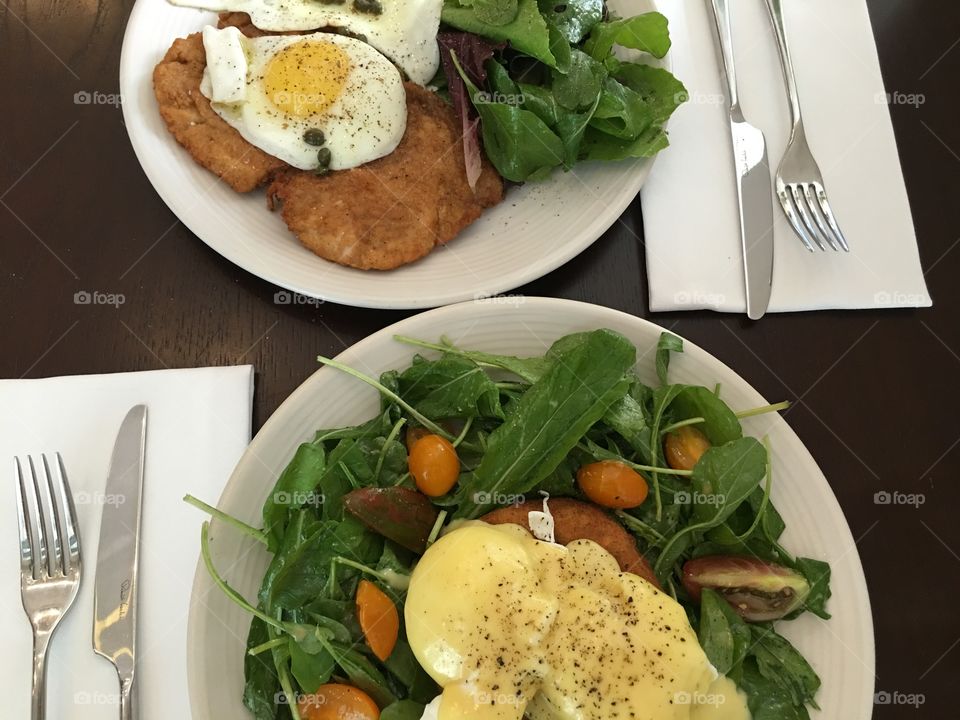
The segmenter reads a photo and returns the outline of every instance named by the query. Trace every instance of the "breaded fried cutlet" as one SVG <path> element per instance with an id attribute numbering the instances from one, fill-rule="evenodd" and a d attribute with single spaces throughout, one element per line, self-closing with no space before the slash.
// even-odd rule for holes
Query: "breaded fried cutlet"
<path id="1" fill-rule="evenodd" d="M 289 165 L 247 142 L 237 131 L 216 114 L 207 98 L 200 93 L 200 85 L 206 63 L 202 34 L 196 33 L 185 38 L 176 40 L 156 68 L 153 75 L 154 89 L 160 112 L 170 132 L 190 154 L 196 162 L 217 175 L 237 192 L 248 192 L 268 182 L 275 173 Z"/>
<path id="2" fill-rule="evenodd" d="M 485 157 L 477 186 L 472 190 L 467 182 L 460 126 L 451 107 L 434 93 L 407 81 L 407 128 L 402 141 L 393 153 L 355 168 L 321 175 L 299 171 L 278 173 L 268 190 L 269 199 L 282 205 L 282 217 L 304 246 L 323 258 L 360 269 L 390 269 L 415 261 L 451 239 L 481 215 L 482 210 L 501 201 L 504 183 Z"/>

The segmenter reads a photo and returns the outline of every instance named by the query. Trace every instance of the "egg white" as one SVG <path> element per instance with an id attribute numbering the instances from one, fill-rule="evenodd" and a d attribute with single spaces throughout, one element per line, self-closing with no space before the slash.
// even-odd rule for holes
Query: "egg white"
<path id="1" fill-rule="evenodd" d="M 171 4 L 220 12 L 243 12 L 249 14 L 254 25 L 262 30 L 273 31 L 296 31 L 335 28 L 345 30 L 355 36 L 360 36 L 397 64 L 413 82 L 424 85 L 432 79 L 439 68 L 440 58 L 436 40 L 443 2 L 439 0 L 380 0 L 382 13 L 378 15 L 357 11 L 354 6 L 354 0 L 346 0 L 341 4 L 325 4 L 317 0 L 169 0 Z"/>
<path id="2" fill-rule="evenodd" d="M 406 127 L 406 96 L 401 77 L 395 66 L 372 47 L 356 39 L 331 33 L 248 38 L 231 26 L 222 30 L 207 26 L 202 33 L 208 63 L 201 84 L 201 93 L 210 100 L 213 109 L 251 144 L 299 169 L 314 170 L 321 166 L 317 156 L 320 148 L 306 142 L 304 135 L 307 130 L 321 130 L 324 136 L 324 147 L 330 151 L 329 170 L 339 170 L 355 167 L 391 153 L 401 141 Z M 301 116 L 284 112 L 271 101 L 264 79 L 268 65 L 277 54 L 292 45 L 305 42 L 333 43 L 349 57 L 351 65 L 345 83 L 335 101 L 322 112 Z"/>

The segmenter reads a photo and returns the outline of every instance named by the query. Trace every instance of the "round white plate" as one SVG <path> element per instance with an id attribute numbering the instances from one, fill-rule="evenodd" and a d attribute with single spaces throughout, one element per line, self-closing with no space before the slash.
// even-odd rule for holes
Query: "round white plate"
<path id="1" fill-rule="evenodd" d="M 616 221 L 637 194 L 650 171 L 652 160 L 584 164 L 569 173 L 557 172 L 549 181 L 511 188 L 501 204 L 491 209 L 450 243 L 416 263 L 391 271 L 360 271 L 323 260 L 301 246 L 285 226 L 278 212 L 268 212 L 262 190 L 240 196 L 209 172 L 197 165 L 170 135 L 160 117 L 152 86 L 153 69 L 174 41 L 216 21 L 214 14 L 169 5 L 161 0 L 138 0 L 129 19 L 121 51 L 120 76 L 124 120 L 135 152 L 150 182 L 178 218 L 211 248 L 249 272 L 296 293 L 353 306 L 384 308 L 423 308 L 494 295 L 539 278 L 579 254 Z M 624 16 L 652 10 L 653 0 L 617 0 L 610 4 Z"/>
<path id="2" fill-rule="evenodd" d="M 834 617 L 827 623 L 809 614 L 780 626 L 815 668 L 824 683 L 817 698 L 822 710 L 813 717 L 869 720 L 873 709 L 874 645 L 871 614 L 864 576 L 855 543 L 834 494 L 813 458 L 782 417 L 769 415 L 744 420 L 744 431 L 757 437 L 770 436 L 774 481 L 772 497 L 788 525 L 783 544 L 795 553 L 831 562 L 833 596 L 828 607 Z M 435 341 L 443 334 L 464 347 L 517 355 L 540 355 L 557 338 L 571 332 L 606 327 L 623 333 L 638 346 L 638 371 L 645 382 L 656 383 L 653 365 L 655 347 L 662 328 L 633 316 L 593 305 L 545 298 L 515 298 L 515 305 L 490 301 L 458 304 L 412 317 L 374 334 L 342 353 L 338 359 L 371 375 L 409 365 L 414 350 L 393 340 L 394 333 Z M 377 412 L 379 400 L 376 390 L 332 368 L 322 368 L 309 378 L 286 400 L 256 436 L 233 473 L 218 504 L 223 511 L 258 526 L 260 509 L 278 476 L 301 442 L 309 440 L 317 428 L 361 423 Z M 241 701 L 244 680 L 242 667 L 249 617 L 219 592 L 200 563 L 195 578 L 189 621 L 188 671 L 193 720 L 248 717 Z M 671 359 L 670 381 L 722 387 L 723 398 L 736 410 L 765 405 L 766 400 L 728 367 L 697 346 L 685 342 L 685 352 Z M 211 528 L 213 559 L 232 585 L 249 598 L 255 598 L 269 556 L 257 543 L 216 521 Z"/>

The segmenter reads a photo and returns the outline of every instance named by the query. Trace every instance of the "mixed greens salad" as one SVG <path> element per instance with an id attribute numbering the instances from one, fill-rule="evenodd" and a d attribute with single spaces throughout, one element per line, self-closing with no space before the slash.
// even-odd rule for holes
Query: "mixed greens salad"
<path id="1" fill-rule="evenodd" d="M 409 367 L 372 378 L 333 360 L 319 360 L 379 389 L 380 412 L 360 426 L 322 429 L 298 449 L 262 508 L 263 528 L 253 528 L 191 497 L 186 499 L 262 543 L 273 556 L 256 599 L 249 603 L 220 576 L 211 562 L 205 522 L 201 551 L 216 584 L 252 615 L 246 654 L 244 703 L 257 720 L 306 717 L 294 700 L 335 679 L 362 690 L 379 706 L 383 720 L 417 720 L 438 689 L 417 662 L 404 636 L 402 607 L 412 568 L 428 545 L 454 520 L 475 518 L 522 497 L 585 497 L 581 469 L 606 461 L 634 472 L 650 490 L 640 505 L 611 512 L 633 536 L 663 589 L 683 605 L 711 663 L 747 693 L 753 720 L 805 719 L 821 682 L 812 668 L 771 622 L 810 612 L 827 619 L 830 569 L 825 562 L 793 556 L 778 543 L 785 524 L 771 500 L 771 467 L 766 444 L 743 435 L 740 418 L 786 408 L 786 403 L 736 412 L 721 399 L 723 389 L 668 383 L 670 354 L 683 352 L 679 338 L 663 333 L 654 356 L 659 386 L 647 386 L 636 375 L 637 349 L 617 332 L 601 329 L 563 336 L 540 357 L 501 356 L 402 337 L 395 338 L 434 355 L 415 355 Z M 423 441 L 433 437 L 432 448 L 452 448 L 459 463 L 453 479 L 434 473 L 425 483 Z M 385 607 L 378 630 L 364 623 L 376 602 Z"/>
<path id="2" fill-rule="evenodd" d="M 655 12 L 620 19 L 608 12 L 604 0 L 444 0 L 439 37 L 445 76 L 436 84 L 445 84 L 463 127 L 467 169 L 472 185 L 480 171 L 480 134 L 486 156 L 505 179 L 518 182 L 544 179 L 557 167 L 568 169 L 581 160 L 614 160 L 652 156 L 669 145 L 664 127 L 671 114 L 687 97 L 684 85 L 665 69 L 623 59 L 615 48 L 637 51 L 653 58 L 663 58 L 670 46 L 667 18 Z"/>

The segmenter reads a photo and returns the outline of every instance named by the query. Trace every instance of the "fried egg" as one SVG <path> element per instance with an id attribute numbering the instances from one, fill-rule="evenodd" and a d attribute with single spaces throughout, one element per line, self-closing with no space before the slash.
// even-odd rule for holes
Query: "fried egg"
<path id="1" fill-rule="evenodd" d="M 436 36 L 439 28 L 442 0 L 169 0 L 172 4 L 220 12 L 243 12 L 249 14 L 254 25 L 259 29 L 272 32 L 316 30 L 330 28 L 341 30 L 366 41 L 398 65 L 412 81 L 422 85 L 427 84 L 436 73 L 440 62 Z"/>
<path id="2" fill-rule="evenodd" d="M 301 170 L 337 170 L 355 167 L 391 153 L 401 141 L 406 127 L 406 96 L 401 76 L 395 66 L 375 49 L 356 39 L 331 33 L 247 38 L 234 27 L 221 29 L 206 27 L 202 33 L 207 61 L 200 92 L 211 101 L 212 108 L 251 144 Z"/>
<path id="3" fill-rule="evenodd" d="M 519 526 L 468 522 L 449 532 L 428 549 L 413 572 L 404 609 L 408 640 L 419 663 L 444 690 L 423 712 L 426 720 L 626 720 L 750 720 L 746 698 L 729 679 L 718 674 L 705 655 L 681 605 L 639 576 L 621 572 L 616 560 L 600 546 L 586 539 L 564 546 L 536 540 Z"/>

